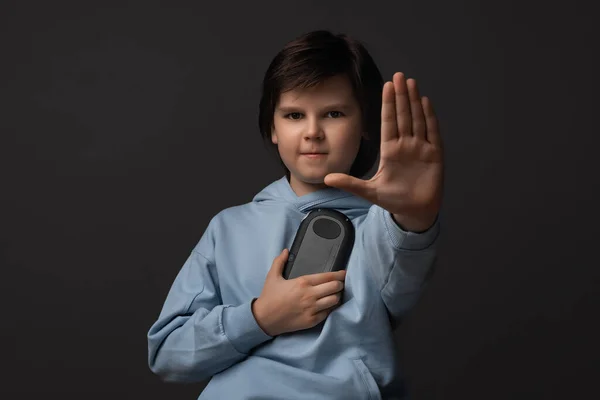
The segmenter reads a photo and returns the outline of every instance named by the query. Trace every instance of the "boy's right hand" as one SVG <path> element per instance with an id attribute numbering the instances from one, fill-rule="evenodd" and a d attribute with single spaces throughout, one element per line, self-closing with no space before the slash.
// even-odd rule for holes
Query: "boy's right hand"
<path id="1" fill-rule="evenodd" d="M 282 275 L 284 267 L 288 257 L 289 251 L 285 248 L 280 255 L 275 258 L 266 278 L 264 286 L 260 295 L 253 303 L 252 310 L 258 324 L 264 332 L 271 336 L 276 336 L 283 333 L 301 330 L 313 327 L 324 320 L 340 301 L 346 273 L 345 270 L 300 276 L 294 279 L 286 280 Z"/>

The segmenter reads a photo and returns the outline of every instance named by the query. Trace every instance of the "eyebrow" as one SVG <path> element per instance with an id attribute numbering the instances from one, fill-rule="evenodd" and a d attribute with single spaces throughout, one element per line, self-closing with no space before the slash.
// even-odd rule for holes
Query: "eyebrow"
<path id="1" fill-rule="evenodd" d="M 322 108 L 325 109 L 339 109 L 346 110 L 351 108 L 352 107 L 348 104 L 344 103 L 333 103 Z M 297 112 L 303 107 L 293 106 L 282 106 L 276 108 L 278 111 L 286 113 Z"/>

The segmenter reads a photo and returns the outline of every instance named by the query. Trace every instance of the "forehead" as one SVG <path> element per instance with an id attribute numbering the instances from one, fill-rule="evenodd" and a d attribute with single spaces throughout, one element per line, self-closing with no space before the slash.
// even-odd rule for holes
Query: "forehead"
<path id="1" fill-rule="evenodd" d="M 348 103 L 353 101 L 353 90 L 350 80 L 345 76 L 335 76 L 326 79 L 316 85 L 309 88 L 299 88 L 281 93 L 279 100 L 279 106 L 288 106 L 305 104 L 324 103 Z"/>

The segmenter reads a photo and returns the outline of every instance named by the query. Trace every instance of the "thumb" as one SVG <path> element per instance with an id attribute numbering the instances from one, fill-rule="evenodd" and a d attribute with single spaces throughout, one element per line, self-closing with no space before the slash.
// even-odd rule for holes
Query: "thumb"
<path id="1" fill-rule="evenodd" d="M 344 190 L 372 201 L 371 191 L 369 186 L 368 181 L 351 176 L 346 174 L 340 173 L 331 173 L 326 175 L 324 179 L 324 183 L 329 186 Z"/>
<path id="2" fill-rule="evenodd" d="M 274 260 L 269 273 L 270 276 L 278 278 L 282 277 L 284 268 L 288 258 L 289 252 L 288 248 L 283 250 Z"/>

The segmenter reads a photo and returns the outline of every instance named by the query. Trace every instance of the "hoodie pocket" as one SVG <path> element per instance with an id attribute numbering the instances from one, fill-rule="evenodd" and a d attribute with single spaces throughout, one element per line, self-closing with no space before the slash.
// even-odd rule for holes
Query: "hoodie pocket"
<path id="1" fill-rule="evenodd" d="M 368 369 L 367 365 L 361 360 L 363 359 L 352 359 L 355 368 L 362 379 L 365 388 L 369 396 L 368 399 L 371 400 L 381 400 L 382 398 L 377 384 L 374 378 Z"/>

